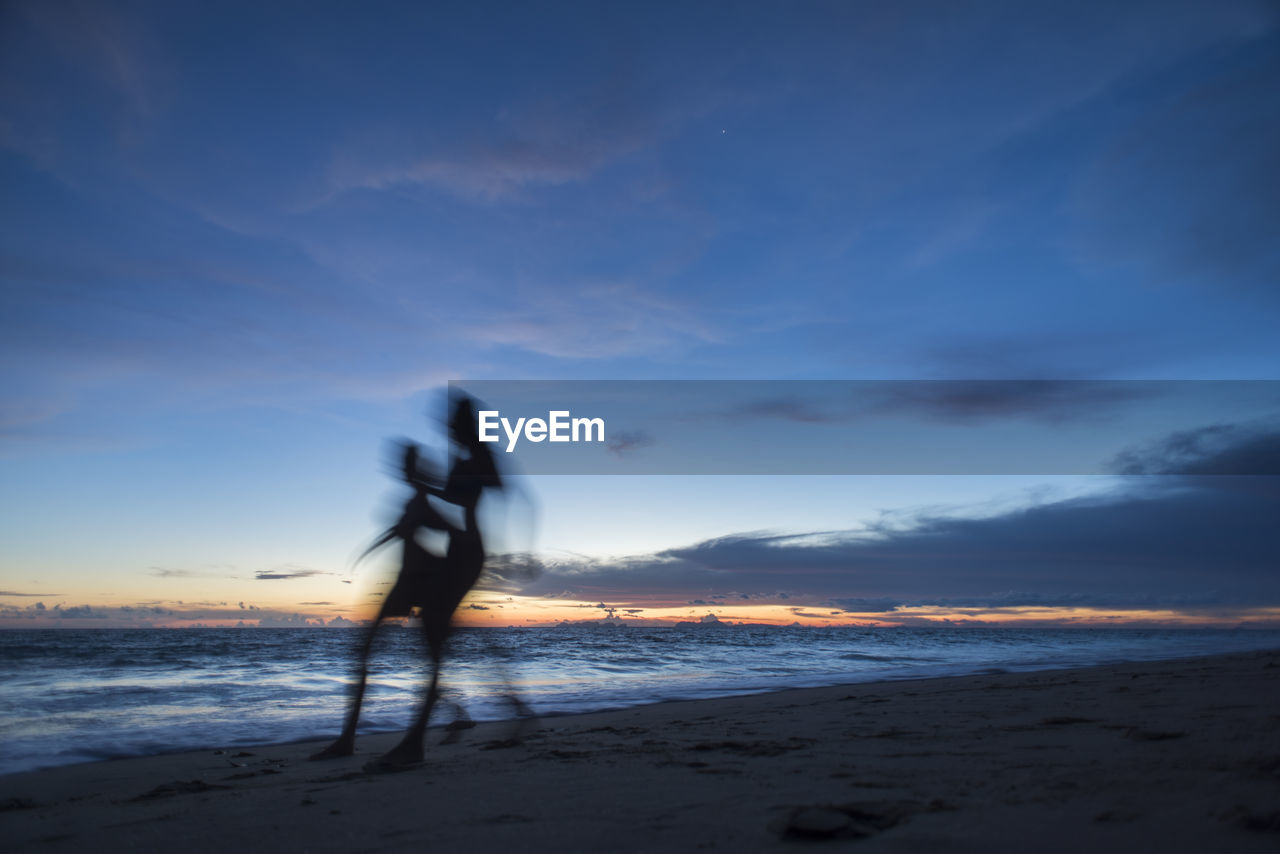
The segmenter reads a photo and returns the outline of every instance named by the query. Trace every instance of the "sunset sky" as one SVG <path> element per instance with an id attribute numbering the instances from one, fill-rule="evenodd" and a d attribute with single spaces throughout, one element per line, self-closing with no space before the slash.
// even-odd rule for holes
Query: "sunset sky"
<path id="1" fill-rule="evenodd" d="M 568 619 L 904 624 L 950 619 L 1047 624 L 1280 625 L 1280 391 L 1256 381 L 1244 407 L 1208 395 L 1166 410 L 1141 395 L 1009 398 L 975 412 L 933 392 L 893 407 L 885 453 L 906 460 L 916 425 L 929 425 L 942 460 L 974 459 L 956 443 L 1003 454 L 1018 429 L 1034 430 L 1045 464 L 1020 470 L 889 467 L 888 472 L 820 475 L 800 464 L 821 429 L 838 438 L 857 419 L 798 380 L 1280 381 L 1280 10 L 1269 2 L 971 3 L 922 2 L 551 4 L 37 2 L 0 8 L 0 627 L 344 624 L 366 618 L 396 570 L 393 549 L 352 567 L 404 500 L 388 462 L 388 440 L 409 436 L 438 450 L 449 380 L 755 380 L 762 393 L 735 404 L 716 444 L 655 467 L 684 427 L 610 434 L 630 473 L 525 475 L 491 527 L 493 551 L 535 549 L 545 568 L 534 581 L 489 584 L 464 610 L 470 624 L 533 625 Z M 737 440 L 740 472 L 710 475 L 696 466 Z"/>

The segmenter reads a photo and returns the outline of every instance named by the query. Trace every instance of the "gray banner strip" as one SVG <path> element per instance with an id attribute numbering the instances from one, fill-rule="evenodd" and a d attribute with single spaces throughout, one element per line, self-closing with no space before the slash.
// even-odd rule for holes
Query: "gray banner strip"
<path id="1" fill-rule="evenodd" d="M 450 391 L 471 394 L 481 415 L 476 429 L 506 470 L 529 474 L 752 475 L 875 474 L 938 475 L 1075 474 L 1280 475 L 1280 381 L 958 381 L 642 381 L 451 381 Z"/>

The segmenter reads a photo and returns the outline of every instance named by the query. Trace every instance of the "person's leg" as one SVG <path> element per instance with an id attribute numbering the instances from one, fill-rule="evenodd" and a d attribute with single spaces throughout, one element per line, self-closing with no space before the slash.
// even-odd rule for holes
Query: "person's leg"
<path id="1" fill-rule="evenodd" d="M 376 632 L 384 618 L 385 604 L 364 636 L 358 651 L 358 663 L 355 683 L 353 685 L 346 718 L 342 732 L 334 742 L 323 750 L 311 755 L 310 759 L 317 760 L 349 756 L 354 753 L 354 741 L 361 707 L 367 684 L 369 656 Z"/>
<path id="2" fill-rule="evenodd" d="M 424 631 L 426 635 L 431 665 L 431 676 L 424 700 L 412 725 L 399 744 L 378 759 L 366 764 L 366 771 L 393 771 L 420 763 L 424 757 L 424 738 L 427 725 L 434 707 L 440 696 L 440 676 L 447 626 L 443 629 L 435 625 L 429 616 L 424 613 Z"/>
<path id="3" fill-rule="evenodd" d="M 462 731 L 473 728 L 477 725 L 465 708 L 458 700 L 446 700 L 442 690 L 440 700 L 452 708 L 453 719 L 445 728 L 447 733 L 440 743 L 444 745 L 453 744 L 459 741 Z"/>
<path id="4" fill-rule="evenodd" d="M 485 657 L 503 685 L 502 701 L 508 706 L 513 726 L 504 742 L 513 745 L 520 743 L 525 726 L 534 717 L 532 708 L 525 703 L 519 695 L 516 681 L 513 676 L 510 661 L 512 655 L 506 643 L 499 644 L 493 636 L 485 633 L 483 637 Z"/>

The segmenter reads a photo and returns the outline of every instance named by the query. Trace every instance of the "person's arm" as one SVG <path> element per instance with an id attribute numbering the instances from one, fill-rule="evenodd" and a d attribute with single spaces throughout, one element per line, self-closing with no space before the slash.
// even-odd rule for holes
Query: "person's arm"
<path id="1" fill-rule="evenodd" d="M 355 562 L 357 565 L 367 556 L 389 542 L 397 536 L 395 526 L 386 531 L 368 547 L 362 552 Z"/>

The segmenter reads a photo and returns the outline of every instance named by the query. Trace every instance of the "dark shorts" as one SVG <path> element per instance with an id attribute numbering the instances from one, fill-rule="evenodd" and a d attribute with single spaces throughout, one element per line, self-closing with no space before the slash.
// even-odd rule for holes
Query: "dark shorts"
<path id="1" fill-rule="evenodd" d="M 448 597 L 445 561 L 427 552 L 415 543 L 406 543 L 401 573 L 385 599 L 382 612 L 385 617 L 409 617 L 412 607 L 426 608 L 432 603 Z"/>

